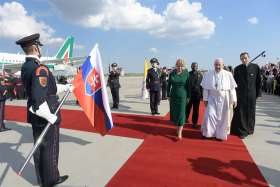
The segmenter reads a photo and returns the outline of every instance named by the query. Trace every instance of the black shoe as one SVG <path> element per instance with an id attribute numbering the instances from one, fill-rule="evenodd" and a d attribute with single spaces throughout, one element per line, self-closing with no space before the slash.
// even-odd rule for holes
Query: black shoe
<path id="1" fill-rule="evenodd" d="M 224 140 L 217 138 L 214 139 L 221 142 Z"/>
<path id="2" fill-rule="evenodd" d="M 196 124 L 192 124 L 192 128 L 196 129 L 200 127 Z"/>
<path id="3" fill-rule="evenodd" d="M 248 136 L 246 135 L 240 135 L 239 137 L 240 139 L 244 139 Z"/>
<path id="4" fill-rule="evenodd" d="M 160 113 L 159 112 L 155 112 L 156 115 L 160 115 Z"/>
<path id="5" fill-rule="evenodd" d="M 6 128 L 5 124 L 3 123 L 1 127 L 0 125 L 0 132 L 2 132 L 6 131 L 11 130 L 10 128 Z"/>
<path id="6" fill-rule="evenodd" d="M 202 139 L 205 140 L 212 140 L 214 138 L 212 137 L 207 137 L 202 135 Z"/>
<path id="7" fill-rule="evenodd" d="M 205 136 L 202 136 L 203 141 L 204 140 L 206 140 L 211 139 Z"/>
<path id="8" fill-rule="evenodd" d="M 151 115 L 155 115 L 156 114 L 153 110 L 151 113 Z"/>
<path id="9" fill-rule="evenodd" d="M 0 131 L 1 132 L 12 130 L 8 128 L 1 128 Z"/>
<path id="10" fill-rule="evenodd" d="M 63 175 L 65 176 L 60 176 L 58 180 L 56 180 L 58 181 L 53 184 L 55 185 L 60 184 L 67 180 L 69 176 L 67 175 Z"/>

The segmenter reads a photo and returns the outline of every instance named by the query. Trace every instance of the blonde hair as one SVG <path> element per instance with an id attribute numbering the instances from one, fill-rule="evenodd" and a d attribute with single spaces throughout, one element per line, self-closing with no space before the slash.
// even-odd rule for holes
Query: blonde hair
<path id="1" fill-rule="evenodd" d="M 176 68 L 178 66 L 185 67 L 185 61 L 182 59 L 177 59 L 176 64 Z"/>

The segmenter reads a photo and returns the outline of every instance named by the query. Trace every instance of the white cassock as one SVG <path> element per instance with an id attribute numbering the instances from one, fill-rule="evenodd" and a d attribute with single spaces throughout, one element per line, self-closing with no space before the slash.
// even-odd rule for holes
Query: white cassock
<path id="1" fill-rule="evenodd" d="M 217 73 L 215 70 L 208 72 L 204 77 L 201 84 L 203 88 L 203 101 L 209 101 L 204 115 L 204 119 L 202 124 L 202 128 L 201 128 L 203 136 L 208 137 L 215 137 L 219 139 L 226 140 L 227 136 L 230 132 L 230 126 L 233 114 L 233 102 L 237 101 L 236 93 L 235 89 L 237 86 L 232 74 L 230 72 L 223 70 Z"/>

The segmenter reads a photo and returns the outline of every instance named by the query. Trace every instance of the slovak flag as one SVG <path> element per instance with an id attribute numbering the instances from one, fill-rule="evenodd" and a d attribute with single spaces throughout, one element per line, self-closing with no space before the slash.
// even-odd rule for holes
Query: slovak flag
<path id="1" fill-rule="evenodd" d="M 103 72 L 103 68 L 100 53 L 98 48 L 98 44 L 96 44 L 83 64 L 80 70 L 75 77 L 73 83 L 75 89 L 73 91 L 80 105 L 93 126 L 97 131 L 103 135 L 105 135 L 113 126 L 112 118 L 109 103 L 108 97 L 106 89 L 106 85 Z"/>

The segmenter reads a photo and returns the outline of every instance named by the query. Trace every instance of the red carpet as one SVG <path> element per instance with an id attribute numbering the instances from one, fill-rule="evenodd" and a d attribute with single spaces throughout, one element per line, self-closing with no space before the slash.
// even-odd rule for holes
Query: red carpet
<path id="1" fill-rule="evenodd" d="M 235 186 L 266 187 L 268 185 L 252 159 L 242 141 L 236 137 L 232 136 L 225 142 L 219 142 L 212 140 L 202 140 L 201 135 L 199 130 L 193 130 L 187 126 L 184 130 L 184 140 L 177 142 L 175 140 L 175 128 L 168 121 L 169 116 L 159 117 L 139 115 L 119 114 L 113 114 L 113 118 L 115 126 L 109 134 L 128 137 L 145 139 L 143 143 L 109 182 L 106 186 L 117 186 L 121 187 L 126 186 L 154 186 L 171 186 L 198 186 L 204 187 L 217 186 L 224 187 Z M 62 127 L 65 128 L 94 132 L 86 117 L 82 111 L 70 110 L 62 110 Z M 6 114 L 7 120 L 20 121 L 25 121 L 26 117 L 26 112 L 24 107 L 7 106 Z M 203 113 L 203 106 L 199 114 Z M 199 120 L 201 124 L 202 114 Z"/>

